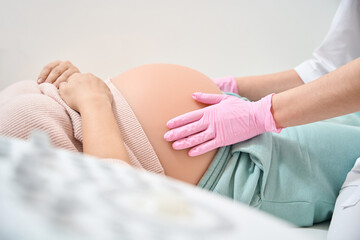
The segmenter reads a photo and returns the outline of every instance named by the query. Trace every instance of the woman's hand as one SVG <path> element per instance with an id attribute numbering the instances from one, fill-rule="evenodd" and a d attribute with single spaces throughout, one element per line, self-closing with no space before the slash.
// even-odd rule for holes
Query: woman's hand
<path id="1" fill-rule="evenodd" d="M 113 98 L 109 88 L 102 80 L 92 74 L 88 73 L 84 74 L 79 73 L 75 73 L 69 77 L 69 79 L 65 82 L 61 82 L 59 86 L 59 93 L 62 99 L 74 110 L 80 113 L 85 109 L 88 109 L 92 107 L 101 107 L 107 104 L 111 106 Z"/>
<path id="2" fill-rule="evenodd" d="M 57 60 L 46 65 L 42 70 L 38 78 L 38 84 L 43 83 L 45 82 L 54 84 L 58 89 L 60 83 L 65 81 L 72 75 L 80 72 L 77 67 L 76 67 L 69 61 L 65 61 L 65 62 L 58 60 Z"/>
<path id="3" fill-rule="evenodd" d="M 79 73 L 75 73 L 65 82 L 60 83 L 59 89 L 59 93 L 62 99 L 73 109 L 80 113 L 82 122 L 81 121 L 83 141 L 83 153 L 95 156 L 95 157 L 117 159 L 124 161 L 129 164 L 131 163 L 124 144 L 120 130 L 113 112 L 112 105 L 113 98 L 110 90 L 106 84 L 100 79 L 89 73 L 83 74 Z"/>

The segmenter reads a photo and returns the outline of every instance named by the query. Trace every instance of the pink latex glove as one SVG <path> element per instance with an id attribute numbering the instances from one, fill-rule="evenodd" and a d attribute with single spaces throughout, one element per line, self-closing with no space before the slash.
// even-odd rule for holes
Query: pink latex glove
<path id="1" fill-rule="evenodd" d="M 274 119 L 271 112 L 271 102 L 273 94 L 267 96 L 256 102 L 248 102 L 234 96 L 202 93 L 197 92 L 192 95 L 196 101 L 213 105 L 181 115 L 167 122 L 167 128 L 173 129 L 164 134 L 165 141 L 175 141 L 172 145 L 175 150 L 185 149 L 193 147 L 188 153 L 189 156 L 197 156 L 219 147 L 229 145 L 243 141 L 265 132 L 275 132 L 279 133 L 282 129 L 276 127 Z"/>
<path id="2" fill-rule="evenodd" d="M 237 84 L 235 80 L 232 76 L 225 76 L 227 77 L 219 78 L 212 79 L 220 89 L 221 91 L 226 92 L 230 92 L 238 94 L 238 89 Z"/>

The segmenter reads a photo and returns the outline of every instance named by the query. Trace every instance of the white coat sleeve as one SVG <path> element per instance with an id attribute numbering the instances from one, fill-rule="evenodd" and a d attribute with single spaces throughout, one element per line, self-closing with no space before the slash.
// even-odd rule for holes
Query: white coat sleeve
<path id="1" fill-rule="evenodd" d="M 306 61 L 297 66 L 295 70 L 303 81 L 306 83 L 313 81 L 326 74 L 355 59 L 360 57 L 360 0 L 342 0 L 337 10 L 326 37 L 318 48 L 313 51 L 313 58 Z"/>

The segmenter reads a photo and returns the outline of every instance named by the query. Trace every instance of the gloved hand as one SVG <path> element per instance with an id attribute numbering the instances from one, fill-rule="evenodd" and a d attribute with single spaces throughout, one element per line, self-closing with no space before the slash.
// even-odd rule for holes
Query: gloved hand
<path id="1" fill-rule="evenodd" d="M 275 132 L 279 133 L 282 129 L 276 127 L 274 119 L 271 112 L 271 100 L 274 93 L 267 96 L 256 102 L 248 102 L 234 96 L 202 93 L 197 92 L 192 95 L 196 101 L 213 105 L 181 115 L 167 122 L 167 128 L 173 129 L 164 134 L 164 139 L 168 141 L 175 141 L 172 145 L 174 149 L 178 150 L 193 147 L 188 154 L 190 156 L 197 156 L 207 152 L 216 148 L 240 142 L 248 139 L 265 132 Z"/>
<path id="2" fill-rule="evenodd" d="M 232 76 L 225 76 L 227 77 L 219 78 L 212 79 L 220 89 L 221 91 L 226 92 L 230 92 L 238 94 L 238 89 L 237 84 L 235 80 Z"/>

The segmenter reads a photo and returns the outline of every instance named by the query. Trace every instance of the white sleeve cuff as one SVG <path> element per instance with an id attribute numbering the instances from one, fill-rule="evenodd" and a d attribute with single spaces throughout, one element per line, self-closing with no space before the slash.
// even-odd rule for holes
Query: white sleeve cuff
<path id="1" fill-rule="evenodd" d="M 304 83 L 308 83 L 321 77 L 331 71 L 332 69 L 331 70 L 324 67 L 324 64 L 322 64 L 318 61 L 315 59 L 310 59 L 306 61 L 305 61 L 296 67 L 294 69 L 303 81 Z"/>

